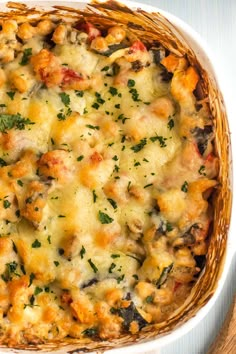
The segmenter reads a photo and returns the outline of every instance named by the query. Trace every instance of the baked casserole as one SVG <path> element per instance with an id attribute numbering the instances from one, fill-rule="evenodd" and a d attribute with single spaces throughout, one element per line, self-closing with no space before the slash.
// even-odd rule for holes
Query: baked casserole
<path id="1" fill-rule="evenodd" d="M 73 16 L 55 17 L 54 13 L 32 11 L 35 16 L 29 17 L 25 6 L 17 4 L 19 12 L 3 16 L 1 21 L 0 44 L 0 235 L 0 344 L 12 347 L 61 341 L 67 338 L 111 341 L 127 333 L 135 335 L 170 318 L 185 303 L 204 268 L 212 226 L 214 211 L 212 195 L 218 184 L 218 158 L 215 151 L 215 129 L 208 98 L 200 88 L 201 72 L 186 55 L 170 51 L 159 40 L 145 40 L 135 32 L 138 27 L 112 21 L 96 22 L 79 12 Z"/>

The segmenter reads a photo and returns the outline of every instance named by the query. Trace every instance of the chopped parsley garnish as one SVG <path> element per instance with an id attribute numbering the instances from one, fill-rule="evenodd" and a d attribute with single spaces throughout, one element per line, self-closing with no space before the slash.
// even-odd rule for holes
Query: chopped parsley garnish
<path id="1" fill-rule="evenodd" d="M 132 88 L 128 91 L 131 93 L 133 101 L 137 102 L 142 100 L 139 99 L 139 95 L 137 89 L 133 88 Z"/>
<path id="2" fill-rule="evenodd" d="M 118 90 L 114 87 L 110 87 L 109 89 L 109 93 L 113 96 L 117 95 L 118 94 Z"/>
<path id="3" fill-rule="evenodd" d="M 50 245 L 51 243 L 51 237 L 52 236 L 48 235 L 47 240 Z"/>
<path id="4" fill-rule="evenodd" d="M 147 304 L 148 303 L 153 303 L 154 298 L 152 297 L 154 296 L 150 295 L 148 296 L 147 296 L 145 300 Z"/>
<path id="5" fill-rule="evenodd" d="M 173 226 L 168 222 L 166 224 L 166 231 L 169 232 L 173 230 Z"/>
<path id="6" fill-rule="evenodd" d="M 157 135 L 155 136 L 150 138 L 150 139 L 152 142 L 159 141 L 160 147 L 165 147 L 167 146 L 165 142 L 167 139 L 167 138 L 162 137 L 164 136 L 159 136 Z"/>
<path id="7" fill-rule="evenodd" d="M 32 48 L 26 48 L 23 53 L 22 59 L 21 60 L 19 64 L 23 66 L 27 65 L 29 61 L 29 59 L 32 54 Z"/>
<path id="8" fill-rule="evenodd" d="M 131 79 L 129 79 L 127 83 L 127 86 L 130 88 L 135 86 L 135 81 Z"/>
<path id="9" fill-rule="evenodd" d="M 205 176 L 206 176 L 205 170 L 205 166 L 203 165 L 201 165 L 198 171 L 199 174 Z"/>
<path id="10" fill-rule="evenodd" d="M 9 273 L 15 273 L 15 272 L 17 268 L 18 264 L 17 262 L 13 261 L 14 262 L 6 263 L 6 266 Z"/>
<path id="11" fill-rule="evenodd" d="M 117 119 L 117 120 L 121 120 L 123 125 L 124 123 L 125 125 L 125 121 L 129 119 L 131 119 L 126 117 L 125 118 L 124 114 L 120 114 Z"/>
<path id="12" fill-rule="evenodd" d="M 120 282 L 124 280 L 125 275 L 124 274 L 120 276 L 117 278 L 117 283 L 120 284 Z"/>
<path id="13" fill-rule="evenodd" d="M 118 173 L 120 168 L 118 167 L 120 166 L 116 165 L 114 167 L 114 172 L 117 172 Z"/>
<path id="14" fill-rule="evenodd" d="M 8 130 L 15 128 L 19 130 L 21 130 L 25 129 L 25 125 L 30 125 L 35 124 L 29 120 L 31 119 L 25 118 L 24 118 L 18 113 L 14 115 L 8 114 L 0 114 L 0 132 L 5 133 L 7 129 Z"/>
<path id="15" fill-rule="evenodd" d="M 32 273 L 30 275 L 30 281 L 28 287 L 30 287 L 31 286 L 34 279 L 35 279 L 35 275 L 36 274 Z"/>
<path id="16" fill-rule="evenodd" d="M 119 258 L 121 256 L 118 254 L 113 254 L 112 253 L 111 258 L 116 259 L 114 258 Z"/>
<path id="17" fill-rule="evenodd" d="M 80 252 L 80 256 L 82 260 L 83 259 L 86 252 L 86 250 L 84 246 L 82 245 Z"/>
<path id="18" fill-rule="evenodd" d="M 99 107 L 100 107 L 98 103 L 96 102 L 92 104 L 92 107 L 96 109 L 97 111 Z"/>
<path id="19" fill-rule="evenodd" d="M 114 107 L 118 109 L 120 109 L 120 104 L 115 104 L 115 106 Z"/>
<path id="20" fill-rule="evenodd" d="M 81 97 L 85 96 L 84 95 L 84 91 L 75 90 L 75 92 L 76 96 Z"/>
<path id="21" fill-rule="evenodd" d="M 144 147 L 147 143 L 147 139 L 145 137 L 143 140 L 142 138 L 138 144 L 131 147 L 131 151 L 132 150 L 136 153 L 137 153 L 144 148 Z"/>
<path id="22" fill-rule="evenodd" d="M 133 274 L 132 277 L 137 280 L 139 279 L 138 275 L 137 274 Z"/>
<path id="23" fill-rule="evenodd" d="M 116 264 L 112 262 L 108 270 L 109 273 L 112 273 L 112 271 L 116 266 Z"/>
<path id="24" fill-rule="evenodd" d="M 103 212 L 99 210 L 99 214 L 98 215 L 99 221 L 103 224 L 108 224 L 112 223 L 114 219 L 113 220 L 110 216 Z"/>
<path id="25" fill-rule="evenodd" d="M 117 155 L 114 155 L 112 159 L 115 161 L 118 161 L 118 159 Z"/>
<path id="26" fill-rule="evenodd" d="M 167 126 L 169 129 L 170 131 L 174 126 L 174 120 L 171 118 L 168 123 Z"/>
<path id="27" fill-rule="evenodd" d="M 64 92 L 60 92 L 62 93 L 59 93 L 59 95 L 63 104 L 67 107 L 69 106 L 70 102 L 70 96 Z"/>
<path id="28" fill-rule="evenodd" d="M 101 128 L 98 126 L 94 126 L 89 124 L 85 126 L 87 127 L 87 128 L 95 130 L 99 130 Z"/>
<path id="29" fill-rule="evenodd" d="M 101 71 L 108 71 L 109 70 L 109 66 L 106 66 L 102 68 Z"/>
<path id="30" fill-rule="evenodd" d="M 134 165 L 134 167 L 140 166 L 142 164 L 139 162 L 135 162 Z"/>
<path id="31" fill-rule="evenodd" d="M 27 199 L 26 197 L 25 203 L 27 204 L 31 204 L 33 200 L 32 201 L 32 197 L 28 197 Z"/>
<path id="32" fill-rule="evenodd" d="M 58 267 L 60 263 L 58 261 L 54 261 L 55 266 Z"/>
<path id="33" fill-rule="evenodd" d="M 117 209 L 117 204 L 113 199 L 107 198 L 107 199 L 113 208 L 113 209 Z"/>
<path id="34" fill-rule="evenodd" d="M 43 289 L 37 286 L 35 289 L 34 294 L 35 296 L 41 293 L 42 291 L 43 293 Z"/>
<path id="35" fill-rule="evenodd" d="M 186 193 L 188 192 L 188 183 L 186 180 L 181 187 L 181 190 Z"/>
<path id="36" fill-rule="evenodd" d="M 3 202 L 3 206 L 6 210 L 7 209 L 11 206 L 11 204 L 8 200 L 4 200 Z"/>
<path id="37" fill-rule="evenodd" d="M 88 262 L 92 269 L 94 273 L 97 273 L 98 272 L 98 268 L 96 266 L 92 261 L 91 259 L 88 259 Z"/>
<path id="38" fill-rule="evenodd" d="M 85 156 L 81 155 L 77 158 L 77 161 L 81 161 L 84 157 Z"/>
<path id="39" fill-rule="evenodd" d="M 93 195 L 93 202 L 95 203 L 97 199 L 97 196 L 95 190 L 92 191 Z"/>
<path id="40" fill-rule="evenodd" d="M 22 187 L 23 187 L 23 182 L 21 180 L 17 180 L 17 184 Z"/>
<path id="41" fill-rule="evenodd" d="M 36 240 L 32 243 L 31 247 L 34 248 L 40 248 L 41 247 L 41 243 L 42 242 L 38 241 L 38 239 L 34 239 Z"/>
<path id="42" fill-rule="evenodd" d="M 16 92 L 14 91 L 8 91 L 10 92 L 6 92 L 8 96 L 9 96 L 11 100 L 14 100 L 14 97 Z"/>

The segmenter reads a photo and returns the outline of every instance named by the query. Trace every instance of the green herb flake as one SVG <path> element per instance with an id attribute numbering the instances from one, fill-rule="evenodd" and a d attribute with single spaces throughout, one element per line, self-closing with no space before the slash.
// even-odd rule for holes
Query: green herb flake
<path id="1" fill-rule="evenodd" d="M 133 274 L 132 277 L 136 280 L 140 279 L 139 278 L 137 274 Z"/>
<path id="2" fill-rule="evenodd" d="M 35 279 L 35 275 L 36 274 L 32 273 L 30 275 L 30 281 L 28 287 L 30 287 L 31 286 L 34 279 Z"/>
<path id="3" fill-rule="evenodd" d="M 203 165 L 201 165 L 198 171 L 199 174 L 205 176 L 206 176 L 205 170 L 205 166 Z"/>
<path id="4" fill-rule="evenodd" d="M 115 161 L 118 161 L 118 159 L 117 155 L 114 155 L 112 159 Z"/>
<path id="5" fill-rule="evenodd" d="M 133 101 L 138 102 L 142 101 L 139 99 L 139 95 L 137 89 L 133 88 L 132 88 L 128 91 L 131 93 Z"/>
<path id="6" fill-rule="evenodd" d="M 26 48 L 23 53 L 22 59 L 21 60 L 19 64 L 23 66 L 27 65 L 29 61 L 29 59 L 32 54 L 32 48 Z"/>
<path id="7" fill-rule="evenodd" d="M 113 270 L 116 266 L 116 264 L 112 262 L 108 270 L 109 273 L 112 273 Z"/>
<path id="8" fill-rule="evenodd" d="M 182 191 L 186 193 L 188 192 L 188 183 L 186 180 L 181 187 L 181 191 Z"/>
<path id="9" fill-rule="evenodd" d="M 124 114 L 120 114 L 117 119 L 117 120 L 121 120 L 123 125 L 124 123 L 125 125 L 125 121 L 129 119 L 131 119 L 126 117 L 125 118 Z"/>
<path id="10" fill-rule="evenodd" d="M 166 230 L 167 232 L 171 232 L 173 230 L 173 226 L 171 225 L 172 224 L 167 221 L 166 224 Z"/>
<path id="11" fill-rule="evenodd" d="M 117 109 L 120 109 L 120 104 L 115 104 L 115 106 L 113 106 Z"/>
<path id="12" fill-rule="evenodd" d="M 152 295 L 148 295 L 150 296 L 147 296 L 145 300 L 146 302 L 147 303 L 149 304 L 154 302 L 153 301 L 154 299 Z"/>
<path id="13" fill-rule="evenodd" d="M 47 240 L 50 245 L 51 243 L 51 235 L 48 235 Z"/>
<path id="14" fill-rule="evenodd" d="M 112 253 L 111 258 L 115 259 L 120 257 L 120 255 L 118 254 L 113 254 Z"/>
<path id="15" fill-rule="evenodd" d="M 17 180 L 17 184 L 22 187 L 23 187 L 23 182 L 21 180 Z"/>
<path id="16" fill-rule="evenodd" d="M 54 261 L 55 266 L 58 267 L 60 263 L 58 261 Z"/>
<path id="17" fill-rule="evenodd" d="M 131 79 L 129 79 L 127 83 L 127 86 L 130 88 L 135 86 L 135 81 Z"/>
<path id="18" fill-rule="evenodd" d="M 142 164 L 139 162 L 135 162 L 134 165 L 134 167 L 140 166 Z"/>
<path id="19" fill-rule="evenodd" d="M 10 92 L 6 92 L 8 96 L 9 96 L 11 100 L 14 100 L 14 97 L 16 92 L 14 91 L 8 91 Z"/>
<path id="20" fill-rule="evenodd" d="M 143 140 L 142 138 L 138 144 L 131 147 L 131 151 L 132 150 L 136 153 L 137 153 L 144 148 L 144 147 L 147 143 L 147 139 L 145 137 Z"/>
<path id="21" fill-rule="evenodd" d="M 4 200 L 3 203 L 3 207 L 6 209 L 10 208 L 11 204 L 8 200 Z"/>
<path id="22" fill-rule="evenodd" d="M 0 114 L 0 131 L 3 133 L 5 133 L 7 129 L 8 130 L 15 128 L 19 130 L 21 130 L 25 129 L 25 125 L 35 124 L 28 119 L 29 118 L 23 118 L 18 112 L 16 115 L 6 114 Z"/>
<path id="23" fill-rule="evenodd" d="M 37 286 L 35 289 L 34 294 L 36 296 L 42 292 L 43 292 L 43 289 Z"/>
<path id="24" fill-rule="evenodd" d="M 117 204 L 113 199 L 109 198 L 108 198 L 107 199 L 113 208 L 113 209 L 117 209 Z"/>
<path id="25" fill-rule="evenodd" d="M 92 269 L 94 273 L 97 273 L 98 272 L 98 268 L 96 266 L 92 261 L 91 259 L 88 259 L 88 262 Z"/>
<path id="26" fill-rule="evenodd" d="M 84 91 L 76 90 L 75 91 L 76 96 L 81 97 L 85 96 L 84 95 Z"/>
<path id="27" fill-rule="evenodd" d="M 124 280 L 125 275 L 124 274 L 120 276 L 117 278 L 117 283 L 120 284 L 120 282 Z"/>
<path id="28" fill-rule="evenodd" d="M 97 197 L 95 190 L 92 191 L 93 195 L 93 203 L 96 203 Z"/>
<path id="29" fill-rule="evenodd" d="M 109 70 L 109 66 L 106 66 L 102 68 L 101 71 L 108 71 Z"/>
<path id="30" fill-rule="evenodd" d="M 98 110 L 99 106 L 100 107 L 98 103 L 96 102 L 92 104 L 92 107 L 97 110 Z"/>
<path id="31" fill-rule="evenodd" d="M 59 93 L 59 95 L 63 104 L 67 107 L 69 106 L 70 102 L 70 96 L 64 92 L 60 92 L 62 93 Z"/>
<path id="32" fill-rule="evenodd" d="M 34 239 L 36 240 L 32 243 L 31 247 L 34 248 L 40 248 L 41 247 L 41 243 L 42 242 L 38 241 L 38 239 Z"/>
<path id="33" fill-rule="evenodd" d="M 165 147 L 167 146 L 165 142 L 167 139 L 167 138 L 162 137 L 164 136 L 159 136 L 157 135 L 155 136 L 150 138 L 151 141 L 154 142 L 159 141 L 160 147 L 163 148 L 161 147 Z"/>
<path id="34" fill-rule="evenodd" d="M 98 215 L 99 221 L 103 224 L 108 224 L 112 223 L 114 219 L 113 220 L 110 216 L 103 212 L 99 210 L 99 214 Z"/>
<path id="35" fill-rule="evenodd" d="M 114 87 L 110 87 L 109 89 L 109 93 L 113 96 L 117 95 L 118 94 L 118 90 Z"/>
<path id="36" fill-rule="evenodd" d="M 82 260 L 83 259 L 86 252 L 86 250 L 84 246 L 82 245 L 80 252 L 80 256 Z"/>
<path id="37" fill-rule="evenodd" d="M 94 126 L 89 124 L 85 126 L 88 128 L 94 130 L 98 130 L 101 128 L 98 126 Z"/>
<path id="38" fill-rule="evenodd" d="M 169 130 L 173 129 L 173 128 L 175 124 L 173 119 L 171 118 L 168 122 L 167 126 Z"/>
<path id="39" fill-rule="evenodd" d="M 84 157 L 83 155 L 80 155 L 77 159 L 78 162 L 82 161 Z"/>

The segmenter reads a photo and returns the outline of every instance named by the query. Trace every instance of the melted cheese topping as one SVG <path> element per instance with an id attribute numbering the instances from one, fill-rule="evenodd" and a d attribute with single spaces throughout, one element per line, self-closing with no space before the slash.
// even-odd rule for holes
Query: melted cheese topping
<path id="1" fill-rule="evenodd" d="M 16 33 L 24 41 L 13 49 L 14 57 L 5 51 L 0 54 L 3 63 L 0 78 L 0 132 L 0 235 L 0 284 L 0 342 L 16 347 L 19 343 L 34 343 L 67 337 L 98 336 L 103 339 L 117 338 L 123 331 L 137 332 L 147 325 L 165 320 L 184 301 L 201 269 L 198 260 L 207 253 L 207 238 L 211 215 L 207 199 L 216 182 L 217 160 L 212 151 L 212 125 L 207 106 L 197 107 L 197 101 L 193 93 L 198 80 L 198 74 L 185 59 L 170 55 L 157 60 L 158 49 L 148 49 L 139 41 L 133 43 L 128 41 L 124 29 L 113 27 L 105 38 L 91 24 L 87 24 L 87 34 L 68 25 L 44 24 L 42 20 L 36 27 L 13 26 L 11 36 L 15 39 Z M 117 38 L 126 48 L 108 55 L 106 51 L 112 41 L 117 43 Z M 46 40 L 48 30 L 56 44 L 49 48 Z M 96 35 L 90 37 L 92 29 Z"/>

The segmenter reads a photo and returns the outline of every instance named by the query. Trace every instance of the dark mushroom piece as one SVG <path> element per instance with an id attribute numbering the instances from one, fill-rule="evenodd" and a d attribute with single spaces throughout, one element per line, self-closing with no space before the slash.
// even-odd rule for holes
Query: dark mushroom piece
<path id="1" fill-rule="evenodd" d="M 194 137 L 196 140 L 198 149 L 200 154 L 203 155 L 204 153 L 207 149 L 208 144 L 213 138 L 213 129 L 212 125 L 205 125 L 203 129 L 198 127 L 195 127 L 192 131 L 192 133 Z"/>
<path id="2" fill-rule="evenodd" d="M 123 328 L 128 331 L 130 326 L 131 322 L 135 321 L 137 322 L 139 326 L 139 330 L 140 330 L 147 325 L 148 325 L 148 323 L 141 315 L 138 311 L 133 302 L 131 301 L 130 305 L 129 306 L 125 308 L 121 308 L 117 309 L 116 313 L 121 317 L 123 318 Z"/>

